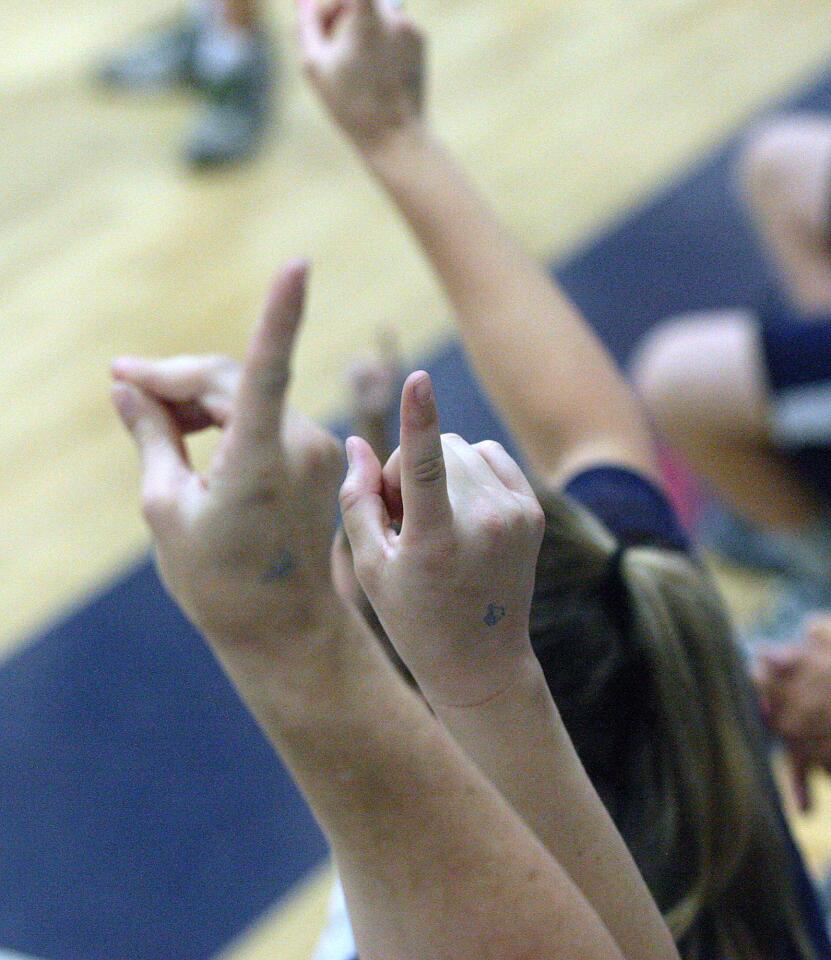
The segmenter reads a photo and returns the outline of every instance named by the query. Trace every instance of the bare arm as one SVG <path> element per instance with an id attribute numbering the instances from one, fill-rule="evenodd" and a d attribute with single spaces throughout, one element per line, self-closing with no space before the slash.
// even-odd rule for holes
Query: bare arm
<path id="1" fill-rule="evenodd" d="M 158 563 L 165 583 L 208 642 L 298 781 L 330 839 L 342 873 L 362 957 L 366 960 L 522 960 L 621 959 L 619 950 L 601 920 L 556 861 L 396 674 L 359 618 L 336 595 L 328 570 L 336 494 L 342 470 L 339 445 L 331 435 L 283 405 L 291 350 L 302 308 L 305 269 L 295 263 L 279 278 L 229 403 L 229 369 L 213 363 L 213 374 L 188 359 L 162 367 L 126 360 L 116 364 L 115 403 L 141 454 L 144 509 L 156 541 Z M 183 441 L 186 431 L 211 424 L 224 426 L 219 449 L 209 473 L 199 477 L 189 465 Z"/>
<path id="2" fill-rule="evenodd" d="M 471 446 L 455 435 L 440 438 L 437 414 L 426 374 L 415 374 L 404 385 L 401 410 L 401 446 L 383 470 L 365 442 L 350 440 L 352 464 L 343 488 L 344 525 L 351 542 L 358 576 L 388 635 L 438 717 L 465 752 L 504 795 L 590 901 L 629 960 L 678 960 L 672 938 L 629 852 L 584 771 L 556 709 L 529 641 L 528 620 L 543 513 L 519 467 L 498 444 L 486 442 Z M 400 534 L 391 521 L 401 520 Z"/>
<path id="3" fill-rule="evenodd" d="M 317 18 L 314 0 L 300 0 L 303 50 L 310 77 L 334 118 L 404 217 L 441 281 L 453 307 L 462 338 L 483 383 L 516 436 L 530 465 L 542 480 L 558 483 L 594 462 L 618 462 L 653 473 L 651 445 L 635 399 L 607 353 L 564 294 L 505 231 L 421 118 L 423 43 L 415 26 L 401 13 L 387 8 L 384 0 L 363 4 L 340 25 Z"/>
<path id="4" fill-rule="evenodd" d="M 302 707 L 283 708 L 276 698 L 256 704 L 256 715 L 302 788 L 329 839 L 344 886 L 359 953 L 368 960 L 474 960 L 487 955 L 502 960 L 571 958 L 580 954 L 590 960 L 619 960 L 621 954 L 602 922 L 566 874 L 409 689 L 399 680 L 362 623 L 347 615 L 325 642 L 325 662 L 314 666 L 314 679 L 304 684 Z"/>
<path id="5" fill-rule="evenodd" d="M 608 354 L 568 298 L 499 223 L 443 147 L 421 123 L 416 123 L 362 152 L 369 169 L 382 184 L 412 230 L 441 281 L 453 307 L 459 332 L 480 378 L 517 439 L 528 462 L 540 479 L 557 484 L 596 462 L 623 463 L 650 475 L 653 471 L 651 444 L 633 395 Z"/>
<path id="6" fill-rule="evenodd" d="M 552 699 L 536 657 L 504 693 L 483 704 L 464 708 L 437 707 L 435 712 L 463 750 L 493 782 L 577 884 L 604 921 L 626 957 L 639 960 L 667 960 L 678 956 L 670 933 L 626 845 L 585 772 Z"/>

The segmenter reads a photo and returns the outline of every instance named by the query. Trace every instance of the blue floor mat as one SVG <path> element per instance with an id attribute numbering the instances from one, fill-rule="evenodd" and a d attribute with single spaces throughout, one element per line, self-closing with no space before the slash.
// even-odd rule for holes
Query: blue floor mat
<path id="1" fill-rule="evenodd" d="M 324 840 L 297 792 L 201 642 L 163 592 L 148 561 L 42 635 L 0 670 L 0 945 L 55 960 L 206 960 L 227 944 L 325 856 Z M 734 200 L 730 178 L 734 141 L 559 268 L 556 272 L 621 363 L 640 334 L 659 318 L 685 309 L 754 303 L 770 283 L 763 262 Z M 474 441 L 490 436 L 511 444 L 477 387 L 458 346 L 452 344 L 424 364 L 435 377 L 445 427 Z M 831 112 L 831 75 L 825 75 L 792 105 Z"/>

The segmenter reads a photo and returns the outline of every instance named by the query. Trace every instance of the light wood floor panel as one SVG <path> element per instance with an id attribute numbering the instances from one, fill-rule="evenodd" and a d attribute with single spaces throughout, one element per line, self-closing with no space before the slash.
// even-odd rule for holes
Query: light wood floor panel
<path id="1" fill-rule="evenodd" d="M 4 609 L 0 653 L 11 654 L 31 631 L 112 574 L 147 545 L 136 507 L 134 456 L 108 408 L 108 360 L 121 351 L 163 355 L 181 351 L 240 352 L 272 269 L 291 255 L 308 254 L 316 263 L 308 321 L 297 360 L 295 400 L 313 415 L 330 416 L 343 401 L 341 370 L 357 349 L 370 346 L 379 324 L 398 324 L 407 356 L 414 357 L 448 333 L 447 312 L 414 248 L 298 79 L 289 50 L 285 50 L 280 133 L 263 157 L 243 170 L 192 179 L 177 165 L 176 151 L 193 112 L 186 99 L 131 100 L 104 96 L 87 83 L 88 66 L 138 28 L 169 12 L 176 0 L 52 0 L 47 4 L 3 0 L 0 15 L 0 278 L 0 329 L 5 347 L 0 358 L 0 500 L 0 608 Z M 410 0 L 413 12 L 433 35 L 433 112 L 440 128 L 535 254 L 564 254 L 674 174 L 759 108 L 811 75 L 831 53 L 831 4 L 818 0 Z M 273 8 L 274 23 L 290 48 L 292 4 L 284 0 Z M 273 952 L 283 960 L 302 960 L 306 946 L 284 942 Z"/>
<path id="2" fill-rule="evenodd" d="M 220 955 L 216 960 L 284 960 L 289 956 L 310 960 L 322 927 L 325 922 L 334 874 L 332 868 L 327 866 L 314 873 L 294 894 L 262 918 L 249 932 Z"/>

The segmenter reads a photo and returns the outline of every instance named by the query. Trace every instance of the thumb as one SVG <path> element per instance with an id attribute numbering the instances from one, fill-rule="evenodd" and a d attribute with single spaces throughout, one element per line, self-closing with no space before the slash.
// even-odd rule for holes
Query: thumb
<path id="1" fill-rule="evenodd" d="M 346 451 L 349 467 L 341 489 L 339 498 L 344 528 L 352 549 L 357 568 L 371 565 L 380 561 L 384 545 L 391 528 L 390 520 L 382 496 L 383 479 L 381 465 L 371 446 L 364 440 L 358 437 L 349 437 L 346 442 Z"/>
<path id="2" fill-rule="evenodd" d="M 181 437 L 169 413 L 162 405 L 139 390 L 124 383 L 115 383 L 112 392 L 112 399 L 122 421 L 137 445 L 142 466 L 142 496 L 145 514 L 150 525 L 154 527 L 157 519 L 174 507 L 190 470 Z"/>

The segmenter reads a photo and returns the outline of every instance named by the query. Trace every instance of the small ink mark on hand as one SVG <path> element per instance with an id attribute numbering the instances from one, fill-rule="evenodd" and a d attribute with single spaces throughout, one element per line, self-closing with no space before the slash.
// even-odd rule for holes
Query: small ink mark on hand
<path id="1" fill-rule="evenodd" d="M 277 559 L 261 576 L 261 582 L 266 584 L 281 581 L 287 579 L 295 569 L 296 565 L 295 561 L 290 552 L 285 550 Z"/>
<path id="2" fill-rule="evenodd" d="M 499 623 L 506 615 L 506 607 L 494 604 L 490 604 L 488 607 L 487 613 L 484 619 L 485 624 L 492 627 Z"/>

